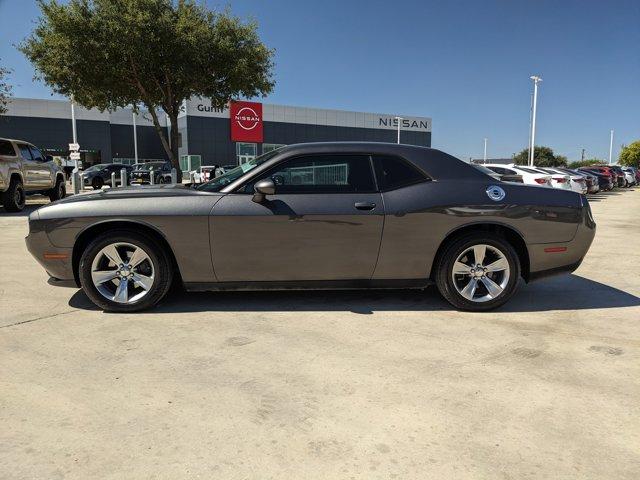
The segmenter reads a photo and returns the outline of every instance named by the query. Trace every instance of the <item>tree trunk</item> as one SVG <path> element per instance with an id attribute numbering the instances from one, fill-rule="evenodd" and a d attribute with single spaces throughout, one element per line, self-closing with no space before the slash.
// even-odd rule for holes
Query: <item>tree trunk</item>
<path id="1" fill-rule="evenodd" d="M 164 149 L 173 168 L 176 168 L 177 174 L 177 179 L 178 183 L 182 183 L 182 173 L 179 162 L 178 148 L 179 140 L 179 135 L 177 123 L 177 113 L 173 113 L 165 112 L 169 117 L 171 123 L 170 134 L 170 142 L 167 136 L 166 131 L 160 124 L 157 113 L 153 107 L 149 105 L 145 105 L 152 117 L 154 127 L 159 136 Z"/>
<path id="2" fill-rule="evenodd" d="M 182 173 L 180 164 L 179 159 L 179 140 L 180 136 L 179 134 L 177 113 L 169 114 L 171 123 L 170 136 L 171 140 L 170 144 L 171 148 L 171 162 L 174 168 L 176 168 L 177 173 L 178 183 L 182 183 Z"/>

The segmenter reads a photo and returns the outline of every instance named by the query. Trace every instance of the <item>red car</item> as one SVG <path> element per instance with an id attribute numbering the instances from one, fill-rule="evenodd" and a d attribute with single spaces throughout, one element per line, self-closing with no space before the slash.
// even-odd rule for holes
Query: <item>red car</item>
<path id="1" fill-rule="evenodd" d="M 613 182 L 614 186 L 624 186 L 625 181 L 624 177 L 620 177 L 616 171 L 611 168 L 607 166 L 602 166 L 597 165 L 593 166 L 588 167 L 595 171 L 602 172 L 600 173 L 606 174 L 612 177 Z"/>

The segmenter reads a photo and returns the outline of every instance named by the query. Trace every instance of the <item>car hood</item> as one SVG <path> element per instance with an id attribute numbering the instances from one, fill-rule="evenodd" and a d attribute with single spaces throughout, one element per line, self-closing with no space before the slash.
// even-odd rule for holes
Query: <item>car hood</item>
<path id="1" fill-rule="evenodd" d="M 54 203 L 61 204 L 83 202 L 107 200 L 114 199 L 166 197 L 172 197 L 206 195 L 207 193 L 182 185 L 162 184 L 164 185 L 157 185 L 108 189 L 85 192 L 75 195 L 70 196 Z"/>

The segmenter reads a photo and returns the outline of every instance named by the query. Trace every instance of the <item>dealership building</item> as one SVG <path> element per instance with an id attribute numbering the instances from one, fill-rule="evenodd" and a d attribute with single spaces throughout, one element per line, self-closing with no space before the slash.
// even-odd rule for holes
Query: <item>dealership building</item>
<path id="1" fill-rule="evenodd" d="M 325 141 L 366 141 L 397 142 L 398 121 L 400 121 L 400 143 L 431 146 L 432 118 L 397 115 L 297 107 L 242 101 L 231 102 L 226 109 L 214 108 L 208 99 L 194 98 L 184 102 L 178 121 L 180 135 L 179 153 L 183 170 L 190 170 L 202 165 L 232 165 L 242 163 L 256 156 L 282 146 L 295 143 Z M 119 109 L 113 112 L 75 107 L 78 142 L 84 167 L 97 163 L 134 163 L 136 142 L 139 161 L 162 160 L 167 158 L 148 113 L 140 112 L 134 117 L 131 109 Z M 71 105 L 68 101 L 12 98 L 6 114 L 0 117 L 0 137 L 26 140 L 38 146 L 47 154 L 68 158 L 68 144 L 72 142 Z M 160 120 L 164 129 L 168 128 L 169 122 L 163 113 Z"/>

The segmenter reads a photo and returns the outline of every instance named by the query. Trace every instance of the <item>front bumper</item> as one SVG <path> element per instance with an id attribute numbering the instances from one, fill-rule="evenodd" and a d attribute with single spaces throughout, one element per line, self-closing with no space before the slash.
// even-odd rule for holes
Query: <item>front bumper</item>
<path id="1" fill-rule="evenodd" d="M 25 239 L 26 245 L 28 250 L 36 260 L 47 272 L 52 277 L 61 280 L 74 280 L 72 256 L 73 252 L 73 248 L 64 248 L 53 246 L 49 239 L 44 227 L 44 222 L 39 220 L 37 210 L 29 215 L 29 234 Z"/>

